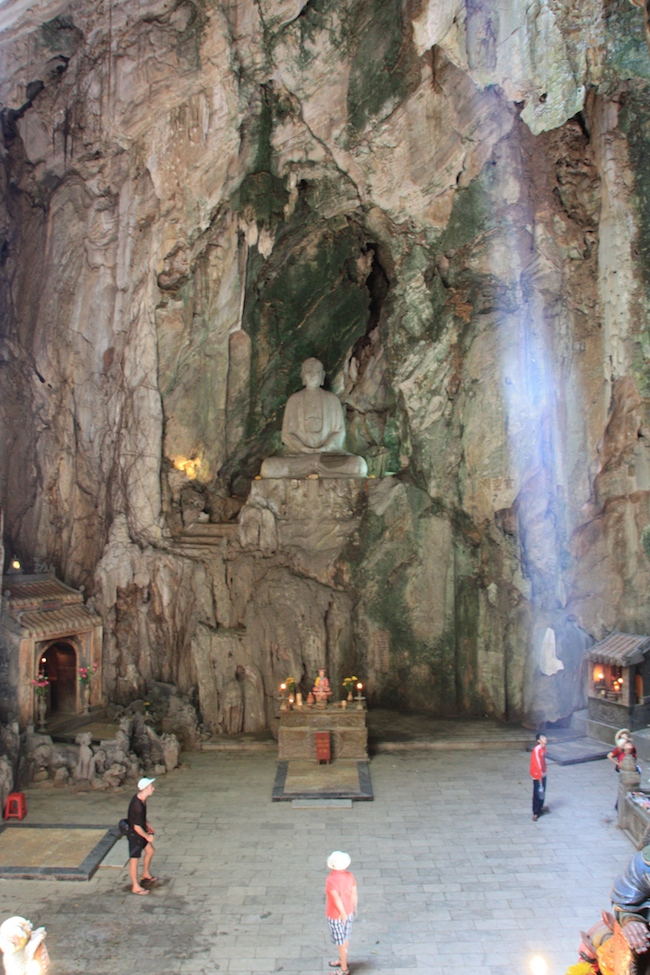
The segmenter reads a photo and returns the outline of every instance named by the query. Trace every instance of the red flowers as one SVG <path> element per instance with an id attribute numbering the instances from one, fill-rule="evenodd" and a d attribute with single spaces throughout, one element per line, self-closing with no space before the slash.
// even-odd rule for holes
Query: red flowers
<path id="1" fill-rule="evenodd" d="M 49 680 L 43 672 L 39 672 L 36 679 L 32 679 L 31 683 L 35 688 L 36 694 L 39 696 L 46 697 L 46 688 L 51 684 Z"/>

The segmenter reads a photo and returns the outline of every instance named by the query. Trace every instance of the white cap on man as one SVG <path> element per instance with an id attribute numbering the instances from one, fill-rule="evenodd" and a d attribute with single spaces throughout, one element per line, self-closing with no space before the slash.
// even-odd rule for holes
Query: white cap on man
<path id="1" fill-rule="evenodd" d="M 155 782 L 155 778 L 151 778 L 143 777 L 138 782 L 138 791 L 141 791 L 154 782 Z"/>

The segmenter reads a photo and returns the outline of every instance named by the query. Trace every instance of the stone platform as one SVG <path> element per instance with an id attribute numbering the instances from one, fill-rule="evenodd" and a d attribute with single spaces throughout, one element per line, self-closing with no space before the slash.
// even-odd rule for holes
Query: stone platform
<path id="1" fill-rule="evenodd" d="M 334 762 L 339 759 L 358 760 L 367 760 L 368 756 L 367 744 L 368 734 L 366 725 L 367 711 L 353 704 L 344 709 L 339 706 L 329 705 L 322 709 L 317 707 L 307 707 L 279 713 L 280 721 L 278 736 L 278 757 L 280 761 L 286 761 L 299 759 L 316 761 L 316 751 L 315 736 L 316 732 L 330 732 L 331 757 Z"/>
<path id="2" fill-rule="evenodd" d="M 562 765 L 578 764 L 585 762 L 596 761 L 605 759 L 610 749 L 600 741 L 584 736 L 569 739 L 549 741 L 547 749 L 547 759 Z M 532 743 L 528 750 L 532 750 Z"/>
<path id="3" fill-rule="evenodd" d="M 279 761 L 272 794 L 272 801 L 292 801 L 298 799 L 347 799 L 357 801 L 367 801 L 373 799 L 369 765 L 367 761 L 340 760 L 329 765 L 319 765 L 307 760 L 296 760 L 291 762 Z"/>
<path id="4" fill-rule="evenodd" d="M 119 837 L 116 827 L 110 826 L 35 824 L 14 823 L 0 826 L 0 879 L 23 879 L 90 880 L 99 865 Z"/>

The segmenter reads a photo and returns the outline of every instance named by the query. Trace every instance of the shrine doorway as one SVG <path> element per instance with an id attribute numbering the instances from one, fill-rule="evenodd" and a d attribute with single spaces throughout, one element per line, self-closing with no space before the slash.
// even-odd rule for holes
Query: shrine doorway
<path id="1" fill-rule="evenodd" d="M 39 670 L 44 673 L 49 681 L 49 714 L 73 714 L 77 712 L 77 652 L 73 645 L 66 641 L 59 641 L 52 644 L 41 654 Z"/>

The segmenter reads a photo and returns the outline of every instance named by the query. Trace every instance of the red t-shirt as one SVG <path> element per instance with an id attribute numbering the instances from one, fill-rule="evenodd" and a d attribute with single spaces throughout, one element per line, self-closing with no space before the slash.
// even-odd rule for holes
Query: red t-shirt
<path id="1" fill-rule="evenodd" d="M 326 880 L 326 917 L 333 919 L 340 919 L 340 913 L 336 905 L 332 896 L 332 892 L 336 891 L 341 898 L 344 908 L 346 917 L 353 913 L 353 902 L 352 895 L 355 884 L 355 879 L 352 873 L 348 871 L 336 871 L 332 870 L 329 874 Z"/>
<path id="2" fill-rule="evenodd" d="M 546 746 L 539 743 L 532 749 L 530 764 L 530 774 L 532 778 L 539 781 L 546 775 Z"/>

